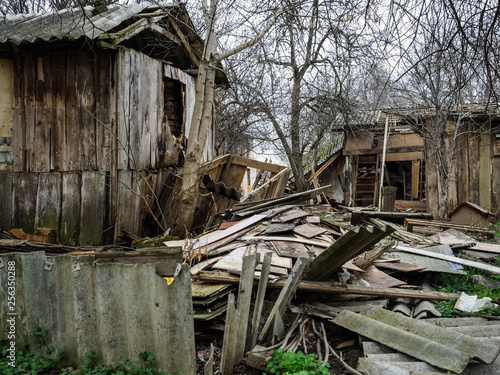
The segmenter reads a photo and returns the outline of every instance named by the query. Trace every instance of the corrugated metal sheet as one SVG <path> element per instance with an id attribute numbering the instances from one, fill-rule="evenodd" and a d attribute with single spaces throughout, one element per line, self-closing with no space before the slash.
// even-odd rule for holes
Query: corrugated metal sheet
<path id="1" fill-rule="evenodd" d="M 84 36 L 92 40 L 116 27 L 121 23 L 129 19 L 152 4 L 148 2 L 144 2 L 139 4 L 119 5 L 120 4 L 109 5 L 107 11 L 97 14 L 93 13 L 94 7 L 88 6 L 83 8 L 65 9 L 58 12 L 42 14 L 13 15 L 8 15 L 0 18 L 0 43 L 10 42 L 17 45 L 42 41 L 48 42 L 65 38 L 78 39 Z"/>
<path id="2" fill-rule="evenodd" d="M 33 329 L 38 326 L 43 327 L 46 343 L 55 347 L 56 351 L 65 350 L 64 362 L 69 365 L 82 365 L 89 350 L 97 350 L 99 354 L 98 360 L 111 365 L 118 365 L 121 360 L 128 358 L 134 363 L 141 364 L 138 354 L 145 351 L 152 352 L 157 361 L 159 370 L 187 375 L 196 373 L 194 334 L 190 273 L 187 265 L 182 266 L 182 270 L 171 285 L 155 273 L 154 265 L 94 264 L 94 257 L 65 255 L 49 257 L 42 252 L 19 254 L 2 254 L 0 265 L 1 300 L 0 313 L 3 318 L 8 316 L 7 294 L 8 262 L 15 262 L 16 274 L 16 338 L 30 343 L 30 350 L 44 352 L 36 344 Z M 6 319 L 1 319 L 0 329 L 5 329 L 7 325 Z"/>

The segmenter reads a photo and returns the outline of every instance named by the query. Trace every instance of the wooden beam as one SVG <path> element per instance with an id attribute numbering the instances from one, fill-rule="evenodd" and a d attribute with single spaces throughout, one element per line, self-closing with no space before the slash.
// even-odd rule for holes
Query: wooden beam
<path id="1" fill-rule="evenodd" d="M 293 242 L 322 247 L 327 247 L 331 245 L 330 243 L 323 241 L 319 241 L 302 238 L 285 237 L 275 236 L 247 236 L 240 239 L 243 241 L 278 241 Z"/>
<path id="2" fill-rule="evenodd" d="M 321 293 L 346 294 L 350 294 L 385 297 L 390 298 L 408 298 L 426 300 L 450 300 L 459 298 L 460 294 L 440 292 L 416 290 L 397 288 L 370 287 L 361 285 L 344 285 L 334 282 L 324 282 L 304 280 L 298 284 L 297 290 Z M 240 279 L 239 277 L 226 272 L 200 271 L 200 280 L 209 282 L 238 284 Z M 285 284 L 285 280 L 279 280 L 272 283 L 268 283 L 267 288 L 282 288 Z M 255 284 L 259 280 L 254 280 Z"/>
<path id="3" fill-rule="evenodd" d="M 312 172 L 311 176 L 308 181 L 310 184 L 314 178 L 316 178 L 342 154 L 343 153 L 339 152 L 337 154 L 332 157 L 325 163 L 324 163 L 316 173 Z"/>
<path id="4" fill-rule="evenodd" d="M 134 36 L 138 34 L 149 27 L 150 19 L 140 19 L 140 20 L 115 33 L 107 33 L 102 35 L 98 37 L 98 42 L 108 40 L 113 44 L 116 45 L 122 42 L 122 41 L 127 40 Z"/>
<path id="5" fill-rule="evenodd" d="M 447 255 L 424 250 L 418 249 L 400 245 L 396 247 L 396 251 L 397 250 L 405 252 L 429 257 L 443 260 L 476 268 L 484 270 L 496 275 L 500 275 L 500 268 L 486 264 L 472 261 L 466 259 L 458 258 L 454 256 Z"/>
<path id="6" fill-rule="evenodd" d="M 245 348 L 248 350 L 254 348 L 257 342 L 259 325 L 262 313 L 265 295 L 269 278 L 270 269 L 273 252 L 268 252 L 264 254 L 262 266 L 261 276 L 259 282 L 257 292 L 255 299 L 254 311 L 252 316 L 251 335 L 251 348 Z M 256 245 L 259 247 L 260 243 Z"/>
<path id="7" fill-rule="evenodd" d="M 309 252 L 307 257 L 302 257 L 297 260 L 292 271 L 287 279 L 279 296 L 259 336 L 259 342 L 268 341 L 271 327 L 273 327 L 277 316 L 281 318 L 291 301 L 299 284 L 305 270 L 310 263 L 314 254 L 313 252 Z"/>
<path id="8" fill-rule="evenodd" d="M 172 26 L 178 35 L 184 49 L 188 55 L 192 60 L 194 64 L 198 67 L 200 66 L 200 60 L 199 58 L 191 47 L 189 41 L 182 31 L 181 29 L 172 16 L 168 15 L 167 16 Z"/>
<path id="9" fill-rule="evenodd" d="M 392 153 L 403 153 L 424 152 L 424 146 L 413 146 L 391 147 L 387 148 L 387 154 Z M 383 148 L 370 148 L 368 149 L 364 149 L 344 150 L 344 155 L 355 155 L 376 154 L 383 154 Z"/>
<path id="10" fill-rule="evenodd" d="M 154 23 L 149 26 L 149 29 L 164 36 L 173 42 L 178 45 L 182 45 L 181 41 L 173 34 L 167 30 L 159 26 L 158 24 Z"/>
<path id="11" fill-rule="evenodd" d="M 232 163 L 252 168 L 268 171 L 272 173 L 278 173 L 287 167 L 265 162 L 264 162 L 236 155 L 231 155 L 233 156 Z"/>

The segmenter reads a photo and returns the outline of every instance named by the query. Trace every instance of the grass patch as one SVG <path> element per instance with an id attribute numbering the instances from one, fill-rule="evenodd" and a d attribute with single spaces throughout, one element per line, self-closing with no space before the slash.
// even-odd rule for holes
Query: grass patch
<path id="1" fill-rule="evenodd" d="M 493 280 L 500 281 L 500 275 L 485 275 L 484 271 L 465 266 L 464 267 L 466 274 L 461 275 L 442 273 L 436 274 L 432 277 L 431 282 L 435 289 L 442 292 L 453 293 L 459 293 L 463 292 L 469 295 L 477 295 L 479 299 L 485 297 L 491 298 L 494 303 L 500 304 L 500 288 L 490 288 L 474 283 L 472 275 L 483 275 Z M 456 317 L 456 314 L 460 312 L 454 308 L 456 300 L 440 301 L 435 303 L 437 310 L 445 317 Z M 476 313 L 487 315 L 500 315 L 500 308 L 496 309 L 490 308 L 485 308 Z M 500 256 L 490 264 L 500 266 Z"/>

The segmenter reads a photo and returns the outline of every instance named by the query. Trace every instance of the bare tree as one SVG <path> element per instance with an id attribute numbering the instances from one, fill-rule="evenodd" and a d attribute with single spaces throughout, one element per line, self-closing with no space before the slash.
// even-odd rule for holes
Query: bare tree
<path id="1" fill-rule="evenodd" d="M 261 17 L 260 28 L 250 37 L 245 34 L 243 42 L 234 47 L 223 52 L 218 52 L 217 45 L 218 45 L 216 28 L 217 18 L 225 4 L 220 0 L 214 0 L 210 1 L 202 0 L 202 7 L 205 26 L 205 40 L 203 52 L 199 63 L 195 94 L 195 105 L 192 122 L 188 136 L 188 143 L 185 157 L 180 197 L 178 201 L 179 207 L 170 216 L 172 233 L 183 236 L 190 228 L 193 221 L 198 199 L 199 186 L 203 173 L 201 166 L 204 152 L 213 117 L 215 78 L 218 63 L 223 60 L 244 50 L 256 44 L 267 34 L 274 25 L 277 19 L 283 12 L 284 4 L 274 8 L 266 7 L 268 11 L 266 17 Z"/>
<path id="2" fill-rule="evenodd" d="M 405 73 L 398 78 L 399 107 L 410 107 L 414 109 L 413 128 L 425 140 L 427 155 L 427 170 L 434 168 L 437 172 L 438 181 L 431 181 L 439 186 L 439 202 L 438 217 L 445 220 L 449 211 L 451 196 L 450 191 L 455 183 L 454 178 L 457 159 L 457 155 L 460 151 L 459 139 L 468 133 L 469 142 L 480 135 L 484 128 L 478 124 L 471 129 L 470 103 L 476 103 L 490 94 L 477 90 L 482 87 L 487 89 L 488 85 L 486 81 L 481 82 L 481 73 L 489 68 L 481 63 L 478 51 L 465 41 L 458 28 L 456 22 L 447 12 L 446 4 L 439 4 L 426 13 L 414 14 L 417 21 L 413 26 L 417 30 L 412 36 L 412 43 L 407 47 L 402 43 L 401 66 Z"/>
<path id="3" fill-rule="evenodd" d="M 277 148 L 281 149 L 292 169 L 297 189 L 301 191 L 307 189 L 307 182 L 304 176 L 304 154 L 313 155 L 322 141 L 326 141 L 328 137 L 341 123 L 345 123 L 352 106 L 349 100 L 346 83 L 361 51 L 362 34 L 360 22 L 364 20 L 365 3 L 348 1 L 338 2 L 311 0 L 298 3 L 288 2 L 284 15 L 266 43 L 261 43 L 246 54 L 244 59 L 239 55 L 240 62 L 244 67 L 240 71 L 252 72 L 251 78 L 244 74 L 238 78 L 238 84 L 246 87 L 246 95 L 234 99 L 242 106 L 249 102 L 253 103 L 254 116 L 272 127 L 277 137 L 271 139 Z"/>

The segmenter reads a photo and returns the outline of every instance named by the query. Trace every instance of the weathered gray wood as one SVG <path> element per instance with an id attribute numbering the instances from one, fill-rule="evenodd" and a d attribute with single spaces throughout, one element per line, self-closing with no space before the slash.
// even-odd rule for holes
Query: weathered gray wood
<path id="1" fill-rule="evenodd" d="M 400 245 L 396 247 L 396 250 L 415 254 L 422 255 L 429 257 L 449 261 L 447 262 L 452 262 L 484 270 L 493 274 L 500 275 L 500 268 L 486 264 L 472 261 L 443 254 L 427 251 L 421 249 L 417 249 L 405 246 Z"/>
<path id="2" fill-rule="evenodd" d="M 35 155 L 34 160 L 34 168 L 30 171 L 45 172 L 50 172 L 50 140 L 51 128 L 53 120 L 52 111 L 52 85 L 50 53 L 41 53 L 34 62 L 37 64 L 36 96 L 36 125 L 34 134 L 27 134 L 27 137 L 34 137 L 34 146 L 33 150 Z"/>
<path id="3" fill-rule="evenodd" d="M 79 238 L 80 226 L 81 178 L 81 174 L 76 172 L 70 172 L 62 174 L 62 203 L 61 214 L 60 237 L 60 243 L 68 245 L 77 245 Z"/>
<path id="4" fill-rule="evenodd" d="M 387 186 L 383 186 L 381 192 L 381 204 L 380 211 L 383 212 L 390 212 L 394 211 L 394 207 L 397 189 L 397 187 Z"/>
<path id="5" fill-rule="evenodd" d="M 80 52 L 76 56 L 77 60 L 76 81 L 76 90 L 78 110 L 78 118 L 79 122 L 74 124 L 68 124 L 69 126 L 80 127 L 80 134 L 81 138 L 77 140 L 81 145 L 81 154 L 78 161 L 80 169 L 96 171 L 97 167 L 96 128 L 96 121 L 93 115 L 95 112 L 95 104 L 94 71 L 95 73 L 94 63 L 96 59 L 95 54 L 88 52 L 84 53 Z M 74 145 L 70 143 L 70 148 Z"/>
<path id="6" fill-rule="evenodd" d="M 339 283 L 323 282 L 304 280 L 299 283 L 297 290 L 321 293 L 350 294 L 376 296 L 380 296 L 390 298 L 408 298 L 432 300 L 446 300 L 457 299 L 461 296 L 455 293 L 435 292 L 430 292 L 418 290 L 395 288 L 389 288 L 371 287 L 359 285 L 342 285 Z M 200 271 L 200 280 L 211 282 L 239 284 L 239 277 L 228 273 L 216 272 Z M 283 288 L 287 282 L 278 279 L 275 283 L 268 283 L 268 288 Z"/>
<path id="7" fill-rule="evenodd" d="M 252 349 L 256 345 L 258 336 L 258 331 L 263 308 L 263 306 L 269 275 L 271 262 L 273 254 L 272 252 L 268 252 L 264 254 L 264 258 L 262 264 L 262 269 L 258 287 L 254 305 L 254 309 L 252 317 L 251 330 L 252 328 L 251 337 L 251 343 L 250 347 L 246 347 L 247 351 Z M 256 246 L 259 247 L 260 243 Z"/>
<path id="8" fill-rule="evenodd" d="M 66 171 L 66 164 L 66 123 L 66 51 L 53 51 L 50 55 L 52 86 L 52 102 L 53 118 L 50 139 L 50 166 L 51 170 L 60 171 Z"/>
<path id="9" fill-rule="evenodd" d="M 247 336 L 249 329 L 249 322 L 251 298 L 252 296 L 253 282 L 255 269 L 260 259 L 260 254 L 256 254 L 250 255 L 243 258 L 243 262 L 242 273 L 239 286 L 237 306 L 240 318 L 239 320 L 236 345 L 234 357 L 234 363 L 236 364 L 240 363 L 244 355 L 247 340 Z M 255 244 L 250 246 L 255 248 Z"/>
<path id="10" fill-rule="evenodd" d="M 110 79 L 115 73 L 112 63 L 113 59 L 112 52 L 101 50 L 98 56 L 98 69 L 96 73 L 98 75 L 96 87 L 96 138 L 97 168 L 101 171 L 109 171 L 113 170 L 117 149 L 115 148 L 116 120 L 116 106 L 115 108 L 116 92 L 115 79 Z"/>
<path id="11" fill-rule="evenodd" d="M 80 230 L 80 245 L 97 245 L 101 244 L 105 213 L 106 211 L 105 202 L 106 183 L 105 175 L 93 172 L 83 171 L 82 176 L 81 205 Z"/>
<path id="12" fill-rule="evenodd" d="M 221 375 L 232 375 L 234 366 L 234 359 L 237 335 L 237 330 L 239 318 L 239 313 L 235 306 L 235 296 L 231 293 L 228 298 L 228 306 L 226 316 L 225 330 L 224 334 L 222 351 L 221 356 L 221 362 L 220 366 Z"/>
<path id="13" fill-rule="evenodd" d="M 274 326 L 274 320 L 276 315 L 282 315 L 290 303 L 302 277 L 304 271 L 311 261 L 314 254 L 313 252 L 309 252 L 308 257 L 303 257 L 298 259 L 295 264 L 270 314 L 259 336 L 259 341 L 262 342 L 268 339 L 271 327 Z"/>
<path id="14" fill-rule="evenodd" d="M 383 238 L 395 231 L 393 228 L 384 226 L 383 228 L 373 227 L 368 229 L 361 227 L 350 231 L 345 234 L 318 256 L 314 260 L 311 264 L 307 272 L 307 276 L 309 280 L 320 280 L 330 275 L 341 267 L 346 262 L 369 249 Z"/>
<path id="15" fill-rule="evenodd" d="M 311 238 L 319 235 L 328 231 L 326 229 L 319 226 L 308 223 L 302 225 L 298 226 L 293 229 L 294 232 L 303 236 L 307 238 Z"/>
<path id="16" fill-rule="evenodd" d="M 68 51 L 66 58 L 66 73 L 65 102 L 66 108 L 65 131 L 67 148 L 66 149 L 66 159 L 63 164 L 64 170 L 69 171 L 73 171 L 81 169 L 80 155 L 83 153 L 81 141 L 82 135 L 82 128 L 76 124 L 79 124 L 79 102 L 77 93 L 76 80 L 77 57 L 75 51 Z"/>
<path id="17" fill-rule="evenodd" d="M 12 184 L 13 180 L 11 172 L 1 172 L 0 175 L 0 227 L 4 230 L 10 230 L 12 226 L 13 205 L 12 196 L 13 198 Z"/>
<path id="18" fill-rule="evenodd" d="M 276 314 L 274 318 L 273 327 L 272 338 L 271 345 L 274 345 L 276 339 L 280 340 L 283 338 L 285 331 L 284 323 L 282 318 L 280 314 Z"/>
<path id="19" fill-rule="evenodd" d="M 40 173 L 39 175 L 35 221 L 35 228 L 44 227 L 54 229 L 57 233 L 60 226 L 61 207 L 59 204 L 62 198 L 61 193 L 61 173 Z M 58 242 L 57 234 L 56 235 L 56 242 Z"/>
<path id="20" fill-rule="evenodd" d="M 13 193 L 13 228 L 22 228 L 27 233 L 33 233 L 35 226 L 36 200 L 38 181 L 38 173 L 15 173 L 13 176 L 13 185 L 12 189 Z"/>

